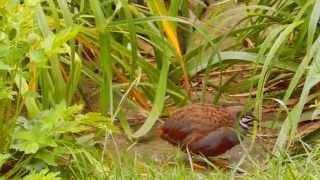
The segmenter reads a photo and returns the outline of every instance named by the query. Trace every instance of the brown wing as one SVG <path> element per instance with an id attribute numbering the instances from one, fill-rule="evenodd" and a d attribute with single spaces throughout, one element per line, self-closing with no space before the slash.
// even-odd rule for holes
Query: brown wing
<path id="1" fill-rule="evenodd" d="M 174 145 L 181 145 L 183 146 L 189 142 L 187 137 L 192 138 L 196 137 L 198 138 L 200 137 L 194 135 L 201 134 L 202 136 L 206 136 L 209 133 L 221 127 L 232 127 L 234 119 L 230 113 L 225 109 L 221 107 L 217 106 L 202 104 L 196 104 L 184 107 L 176 110 L 160 128 L 160 136 L 169 142 Z"/>
<path id="2" fill-rule="evenodd" d="M 161 138 L 166 140 L 170 143 L 174 145 L 181 145 L 183 141 L 188 135 L 192 133 L 192 126 L 191 122 L 187 121 L 166 121 L 160 128 L 160 136 Z"/>
<path id="3" fill-rule="evenodd" d="M 190 123 L 193 131 L 209 132 L 218 128 L 223 127 L 232 127 L 234 123 L 234 119 L 230 113 L 224 108 L 223 107 L 204 104 L 194 104 L 189 106 L 183 107 L 175 111 L 169 118 L 167 122 L 168 123 L 174 124 L 175 122 L 179 122 L 181 121 Z"/>

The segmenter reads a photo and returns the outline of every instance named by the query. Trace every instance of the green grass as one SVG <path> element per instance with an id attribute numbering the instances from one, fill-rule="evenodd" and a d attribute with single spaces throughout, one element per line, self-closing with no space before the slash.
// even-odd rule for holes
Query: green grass
<path id="1" fill-rule="evenodd" d="M 320 167 L 319 157 L 320 159 L 320 149 L 318 147 L 307 153 L 294 156 L 285 155 L 277 159 L 273 159 L 267 160 L 263 163 L 256 163 L 260 165 L 249 169 L 242 173 L 238 173 L 234 171 L 226 171 L 218 170 L 210 166 L 207 170 L 192 170 L 189 164 L 180 157 L 176 159 L 172 158 L 170 163 L 158 163 L 148 160 L 141 160 L 141 158 L 136 158 L 132 155 L 124 155 L 119 162 L 119 160 L 114 160 L 111 166 L 109 178 L 114 179 L 189 179 L 230 179 L 234 178 L 239 179 L 308 179 L 316 179 L 320 178 L 320 174 L 318 170 Z"/>
<path id="2" fill-rule="evenodd" d="M 199 10 L 200 6 L 193 7 L 185 1 L 179 0 L 166 3 L 162 0 L 145 0 L 143 6 L 126 0 L 76 0 L 52 0 L 30 1 L 5 0 L 0 3 L 0 165 L 10 169 L 1 171 L 0 175 L 7 178 L 32 177 L 53 179 L 58 176 L 82 179 L 93 177 L 160 179 L 214 179 L 238 177 L 245 179 L 265 179 L 283 177 L 283 179 L 315 179 L 319 177 L 318 149 L 317 145 L 308 154 L 288 155 L 295 140 L 301 117 L 305 115 L 304 109 L 312 103 L 315 114 L 320 109 L 315 101 L 318 97 L 320 46 L 320 1 L 257 0 L 222 11 L 214 11 L 211 18 L 201 20 L 205 23 L 196 22 L 192 9 Z M 197 79 L 199 74 L 204 75 L 202 90 L 204 98 L 210 78 L 209 73 L 213 71 L 223 71 L 233 64 L 251 64 L 254 69 L 235 86 L 231 82 L 234 76 L 223 82 L 220 75 L 217 92 L 210 101 L 217 104 L 221 96 L 225 94 L 225 89 L 246 90 L 246 93 L 255 91 L 257 96 L 251 96 L 246 99 L 249 105 L 254 101 L 255 114 L 261 121 L 263 104 L 272 100 L 280 104 L 279 112 L 285 110 L 286 114 L 273 150 L 274 156 L 242 176 L 231 172 L 207 171 L 203 172 L 193 171 L 183 162 L 177 160 L 177 164 L 160 164 L 150 161 L 137 160 L 131 156 L 124 156 L 119 159 L 105 160 L 105 152 L 108 152 L 106 140 L 114 129 L 111 123 L 119 119 L 121 127 L 130 140 L 134 142 L 145 136 L 170 104 L 182 106 L 191 102 L 190 92 L 191 88 L 189 80 Z M 88 81 L 94 84 L 97 88 L 99 107 L 93 110 L 101 113 L 82 113 L 79 104 L 89 105 L 84 90 Z M 131 128 L 126 115 L 127 107 L 147 116 L 145 123 L 138 129 Z M 270 93 L 263 91 L 269 84 L 285 80 L 287 87 L 281 87 Z M 299 99 L 292 109 L 286 107 L 291 99 Z M 242 43 L 249 39 L 255 46 L 245 48 Z M 152 49 L 151 54 L 144 54 L 144 49 Z M 44 154 L 49 151 L 55 155 L 50 157 Z M 205 24 L 213 26 L 209 29 Z M 182 37 L 185 41 L 178 41 Z"/>

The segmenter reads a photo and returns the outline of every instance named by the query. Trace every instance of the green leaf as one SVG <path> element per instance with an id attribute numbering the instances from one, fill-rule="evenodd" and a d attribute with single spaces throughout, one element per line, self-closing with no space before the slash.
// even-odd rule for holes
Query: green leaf
<path id="1" fill-rule="evenodd" d="M 316 1 L 311 14 L 308 26 L 308 33 L 307 46 L 309 50 L 314 40 L 315 32 L 316 34 L 317 27 L 319 27 L 320 10 L 320 1 Z"/>
<path id="2" fill-rule="evenodd" d="M 89 113 L 77 115 L 76 118 L 77 121 L 81 122 L 81 124 L 95 127 L 103 130 L 107 130 L 113 132 L 117 132 L 120 130 L 113 124 L 111 119 L 104 116 L 100 113 L 94 112 L 89 112 Z"/>
<path id="3" fill-rule="evenodd" d="M 280 155 L 286 148 L 290 144 L 290 140 L 293 138 L 296 133 L 298 124 L 299 121 L 305 105 L 308 101 L 308 97 L 310 92 L 312 88 L 320 82 L 320 51 L 315 51 L 320 48 L 320 36 L 313 45 L 308 56 L 310 55 L 310 59 L 314 59 L 312 63 L 307 69 L 308 71 L 306 79 L 304 82 L 304 85 L 302 91 L 300 95 L 299 101 L 288 115 L 286 119 L 281 128 L 280 132 L 273 150 L 273 153 L 276 153 L 276 155 Z"/>
<path id="4" fill-rule="evenodd" d="M 39 117 L 42 122 L 43 120 L 43 123 L 41 129 L 44 130 L 53 130 L 57 125 L 59 121 L 63 119 L 63 114 L 66 108 L 66 105 L 64 101 L 54 107 L 54 109 L 52 109 L 43 114 Z"/>
<path id="5" fill-rule="evenodd" d="M 8 65 L 1 61 L 0 62 L 0 70 L 9 71 L 10 71 L 14 68 L 12 68 Z"/>
<path id="6" fill-rule="evenodd" d="M 32 7 L 37 5 L 42 1 L 40 0 L 25 0 L 24 2 L 26 6 L 31 6 Z"/>
<path id="7" fill-rule="evenodd" d="M 15 95 L 17 95 L 17 92 L 12 90 L 12 87 L 6 86 L 0 86 L 0 100 L 2 99 L 6 99 L 13 100 Z"/>
<path id="8" fill-rule="evenodd" d="M 39 144 L 35 142 L 30 142 L 32 143 L 26 142 L 22 144 L 21 144 L 18 150 L 23 151 L 27 154 L 32 154 L 36 153 L 39 149 Z"/>
<path id="9" fill-rule="evenodd" d="M 83 105 L 81 104 L 76 104 L 71 106 L 70 106 L 65 109 L 63 113 L 65 120 L 70 120 L 74 119 L 74 117 L 75 115 L 80 113 L 83 109 Z"/>
<path id="10" fill-rule="evenodd" d="M 283 99 L 284 102 L 287 102 L 292 94 L 295 88 L 298 84 L 300 80 L 304 74 L 306 69 L 307 69 L 308 65 L 317 51 L 318 51 L 320 44 L 320 35 L 311 47 L 307 52 L 296 71 L 292 79 L 291 80 Z"/>
<path id="11" fill-rule="evenodd" d="M 24 177 L 23 176 L 23 180 L 60 180 L 63 179 L 59 177 L 60 172 L 49 172 L 49 170 L 48 169 L 44 169 L 39 172 L 37 171 L 33 171 Z"/>
<path id="12" fill-rule="evenodd" d="M 100 38 L 99 42 L 101 50 L 99 59 L 102 71 L 102 83 L 100 86 L 101 89 L 100 94 L 100 108 L 101 112 L 105 115 L 109 112 L 112 116 L 113 112 L 113 102 L 112 81 L 113 77 L 112 68 L 113 60 L 111 56 L 111 48 L 110 44 L 111 40 L 111 35 L 108 33 L 107 33 L 100 34 Z"/>
<path id="13" fill-rule="evenodd" d="M 8 42 L 3 42 L 5 43 L 1 43 L 0 46 L 0 57 L 1 59 L 4 58 L 9 55 L 10 51 L 10 47 L 8 47 L 7 43 L 10 43 Z M 5 64 L 2 60 L 1 62 L 0 60 L 1 64 Z M 0 34 L 1 36 L 1 31 Z"/>
<path id="14" fill-rule="evenodd" d="M 236 60 L 241 60 L 237 62 L 246 62 L 253 63 L 255 62 L 258 55 L 257 53 L 246 52 L 236 51 L 222 51 L 224 52 L 220 52 L 220 60 L 225 63 L 232 62 Z M 205 69 L 208 65 L 209 60 L 208 58 L 204 58 L 202 59 L 192 59 L 194 60 L 188 62 L 187 67 L 189 73 L 191 77 L 195 75 L 199 72 Z M 273 65 L 276 67 L 287 70 L 291 71 L 295 71 L 297 67 L 298 66 L 294 63 L 289 61 L 285 61 L 281 60 L 282 61 L 275 60 Z M 215 56 L 211 64 L 213 66 L 217 66 L 219 63 L 219 57 Z M 263 61 L 262 61 L 258 63 L 263 65 L 264 61 Z"/>
<path id="15" fill-rule="evenodd" d="M 287 39 L 291 32 L 292 32 L 300 25 L 301 25 L 302 21 L 297 21 L 289 25 L 283 27 L 285 27 L 282 31 L 282 27 L 275 29 L 271 35 L 272 35 L 271 39 L 272 39 L 276 38 L 272 45 L 270 49 L 267 53 L 265 58 L 262 59 L 264 59 L 263 66 L 261 71 L 257 89 L 256 101 L 255 110 L 257 114 L 257 118 L 262 119 L 262 105 L 264 92 L 263 89 L 269 77 L 271 68 L 272 68 L 274 62 L 276 62 L 275 59 L 280 50 L 282 45 L 287 42 Z M 256 61 L 261 61 L 260 59 L 263 54 L 258 54 L 260 55 L 258 60 Z"/>
<path id="16" fill-rule="evenodd" d="M 40 111 L 35 99 L 36 98 L 30 97 L 25 97 L 24 100 L 24 102 L 28 112 L 28 115 L 31 117 L 35 117 L 39 112 Z M 20 94 L 22 94 L 26 93 L 29 89 L 29 87 L 25 78 L 20 75 L 22 74 L 17 74 L 15 78 L 15 82 L 19 90 Z"/>
<path id="17" fill-rule="evenodd" d="M 165 100 L 165 97 L 167 85 L 168 73 L 170 65 L 170 61 L 168 55 L 167 57 L 168 52 L 168 48 L 165 47 L 164 55 L 162 61 L 162 67 L 158 84 L 158 89 L 157 89 L 155 98 L 153 104 L 152 109 L 149 115 L 144 124 L 140 127 L 138 131 L 135 132 L 131 137 L 138 138 L 145 135 L 153 126 L 162 112 Z"/>
<path id="18" fill-rule="evenodd" d="M 30 60 L 30 62 L 29 66 L 41 68 L 45 68 L 47 64 L 48 59 L 45 53 L 44 49 L 31 49 L 29 54 Z"/>
<path id="19" fill-rule="evenodd" d="M 47 164 L 51 166 L 57 166 L 56 159 L 56 155 L 54 154 L 55 153 L 48 150 L 40 150 L 35 156 L 35 158 L 37 158 L 43 161 Z"/>
<path id="20" fill-rule="evenodd" d="M 0 170 L 2 166 L 11 156 L 12 155 L 8 154 L 4 153 L 6 154 L 0 153 Z"/>
<path id="21" fill-rule="evenodd" d="M 305 3 L 306 5 L 307 1 L 305 0 L 293 0 L 295 3 L 302 7 L 302 5 L 303 7 Z"/>
<path id="22" fill-rule="evenodd" d="M 94 16 L 95 16 L 96 26 L 98 27 L 99 31 L 103 31 L 103 28 L 104 30 L 106 20 L 105 19 L 104 14 L 101 8 L 102 7 L 99 1 L 97 0 L 91 0 L 90 3 L 90 7 L 92 11 Z"/>
<path id="23" fill-rule="evenodd" d="M 63 44 L 72 39 L 74 39 L 74 38 L 78 33 L 80 29 L 80 27 L 75 25 L 65 29 L 57 34 L 55 34 L 53 43 L 52 47 L 55 48 L 61 47 Z"/>

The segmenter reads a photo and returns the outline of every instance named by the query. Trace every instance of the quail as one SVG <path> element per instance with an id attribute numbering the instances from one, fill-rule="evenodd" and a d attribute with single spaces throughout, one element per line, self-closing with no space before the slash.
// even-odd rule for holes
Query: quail
<path id="1" fill-rule="evenodd" d="M 248 133 L 249 129 L 253 124 L 254 117 L 250 112 L 242 115 L 240 106 L 231 106 L 225 107 L 206 104 L 194 104 L 189 106 L 183 107 L 177 110 L 171 115 L 165 123 L 159 127 L 160 137 L 173 145 L 178 146 L 185 152 L 187 148 L 192 154 L 203 155 L 208 157 L 222 154 L 237 144 L 239 144 L 241 136 Z"/>

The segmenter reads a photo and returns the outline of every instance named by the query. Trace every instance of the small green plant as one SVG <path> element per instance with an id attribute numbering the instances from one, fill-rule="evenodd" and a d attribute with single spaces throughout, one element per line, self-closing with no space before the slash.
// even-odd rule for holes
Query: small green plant
<path id="1" fill-rule="evenodd" d="M 23 180 L 58 180 L 63 179 L 59 177 L 59 173 L 55 172 L 56 173 L 52 172 L 49 172 L 48 169 L 44 169 L 39 172 L 33 171 L 29 174 L 24 177 Z"/>
<path id="2" fill-rule="evenodd" d="M 93 158 L 98 156 L 98 154 L 90 155 L 95 146 L 99 145 L 99 140 L 103 139 L 103 136 L 106 131 L 113 132 L 117 130 L 110 120 L 98 113 L 94 113 L 80 114 L 82 107 L 81 105 L 76 105 L 67 107 L 65 103 L 61 103 L 49 110 L 40 112 L 34 119 L 29 120 L 20 116 L 16 122 L 15 132 L 12 134 L 11 145 L 8 154 L 3 154 L 1 157 L 2 167 L 6 168 L 10 163 L 11 168 L 3 174 L 7 178 L 15 176 L 22 176 L 30 172 L 46 169 L 59 171 L 59 169 L 66 168 L 72 172 L 71 168 L 77 169 L 74 166 L 79 163 L 77 156 L 87 153 L 87 157 Z M 95 163 L 95 168 L 91 168 L 91 170 L 98 168 Z"/>

